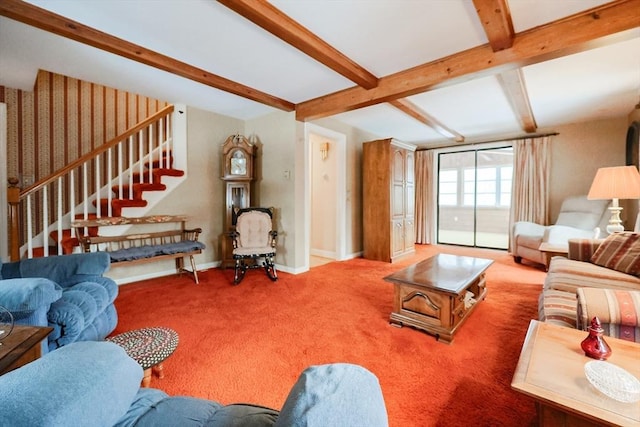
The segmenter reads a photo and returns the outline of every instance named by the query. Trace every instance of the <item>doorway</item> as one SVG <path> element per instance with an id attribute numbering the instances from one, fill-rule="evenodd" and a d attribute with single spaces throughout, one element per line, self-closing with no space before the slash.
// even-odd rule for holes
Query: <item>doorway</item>
<path id="1" fill-rule="evenodd" d="M 345 213 L 346 187 L 345 182 L 346 148 L 346 135 L 311 124 L 306 124 L 306 138 L 309 156 L 309 219 L 308 224 L 309 266 L 314 267 L 335 260 L 341 260 L 345 258 L 346 241 L 345 236 L 346 222 Z"/>

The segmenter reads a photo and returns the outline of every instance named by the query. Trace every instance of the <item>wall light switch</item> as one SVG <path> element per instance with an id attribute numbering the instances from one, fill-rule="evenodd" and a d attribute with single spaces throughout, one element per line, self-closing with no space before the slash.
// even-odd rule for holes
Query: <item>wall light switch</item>
<path id="1" fill-rule="evenodd" d="M 290 172 L 289 170 L 285 170 L 283 173 L 283 175 L 284 179 L 289 180 L 290 178 Z"/>

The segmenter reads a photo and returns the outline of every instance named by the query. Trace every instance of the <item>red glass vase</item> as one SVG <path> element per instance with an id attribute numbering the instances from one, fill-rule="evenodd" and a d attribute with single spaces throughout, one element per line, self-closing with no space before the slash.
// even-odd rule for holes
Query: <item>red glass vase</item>
<path id="1" fill-rule="evenodd" d="M 603 331 L 599 318 L 595 317 L 591 321 L 590 325 L 588 328 L 589 334 L 581 343 L 581 347 L 585 353 L 585 355 L 591 358 L 599 360 L 606 360 L 611 354 L 611 349 L 604 339 L 603 336 Z"/>

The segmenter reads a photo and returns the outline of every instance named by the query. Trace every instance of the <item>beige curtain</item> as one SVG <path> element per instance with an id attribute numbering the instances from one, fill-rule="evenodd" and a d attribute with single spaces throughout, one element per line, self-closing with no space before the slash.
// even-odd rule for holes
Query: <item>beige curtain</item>
<path id="1" fill-rule="evenodd" d="M 528 221 L 544 225 L 548 224 L 549 217 L 548 206 L 550 162 L 549 150 L 550 140 L 549 136 L 530 138 L 513 141 L 514 157 L 514 166 L 509 230 L 513 230 L 513 224 L 518 221 Z M 509 248 L 513 248 L 512 235 L 509 244 Z"/>
<path id="2" fill-rule="evenodd" d="M 435 205 L 434 182 L 435 184 L 434 157 L 433 150 L 424 150 L 416 152 L 416 206 L 415 217 L 416 243 L 421 244 L 429 244 L 434 243 Z"/>

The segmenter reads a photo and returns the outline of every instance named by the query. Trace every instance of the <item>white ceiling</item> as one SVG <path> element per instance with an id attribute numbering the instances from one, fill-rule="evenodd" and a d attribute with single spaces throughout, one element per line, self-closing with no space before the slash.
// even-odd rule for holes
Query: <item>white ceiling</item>
<path id="1" fill-rule="evenodd" d="M 354 86 L 353 82 L 318 62 L 214 0 L 130 0 L 126 1 L 30 0 L 33 4 L 112 35 L 293 103 L 298 103 Z M 378 78 L 487 43 L 487 37 L 471 0 L 271 0 L 272 4 Z M 0 16 L 0 85 L 27 90 L 32 90 L 37 70 L 41 69 L 177 103 L 181 103 L 241 119 L 257 117 L 275 109 Z M 631 112 L 640 99 L 640 28 L 625 33 L 624 41 L 576 54 L 524 67 L 522 73 L 538 129 L 547 131 L 562 124 L 625 116 Z M 407 99 L 431 116 L 469 141 L 524 133 L 496 76 L 487 76 L 412 96 Z M 336 119 L 382 137 L 392 137 L 426 146 L 447 140 L 440 134 L 386 103 L 335 115 Z M 515 33 L 517 33 L 608 2 L 602 0 L 508 0 Z"/>

